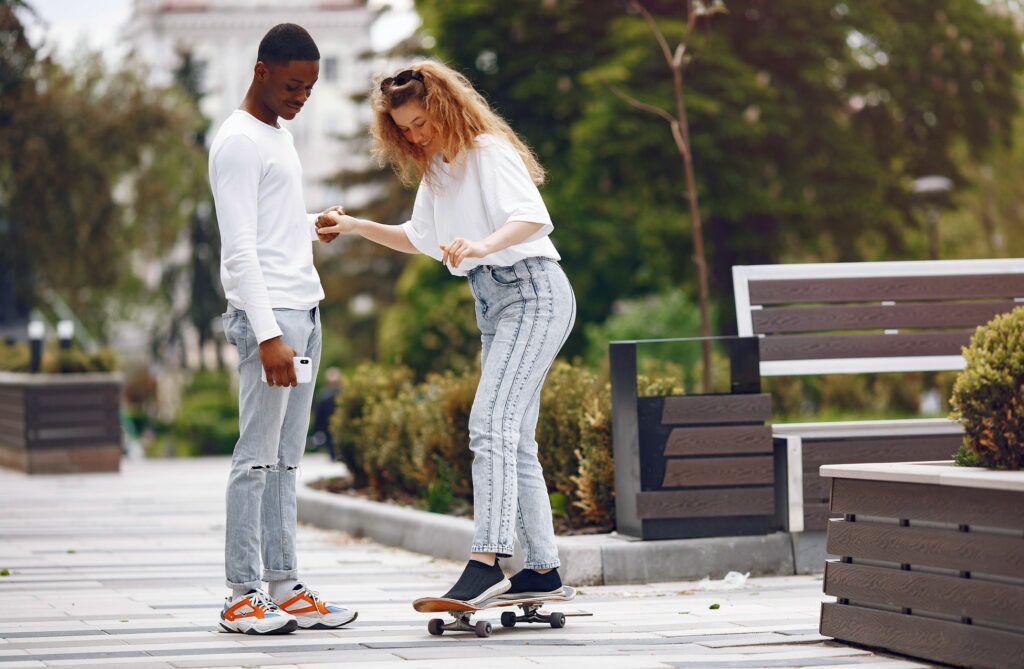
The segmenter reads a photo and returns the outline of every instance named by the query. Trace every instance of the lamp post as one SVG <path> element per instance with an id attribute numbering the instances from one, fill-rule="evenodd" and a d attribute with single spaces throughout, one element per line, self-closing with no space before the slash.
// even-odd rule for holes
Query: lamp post
<path id="1" fill-rule="evenodd" d="M 57 325 L 57 332 L 59 343 L 61 350 L 66 350 L 70 349 L 73 340 L 75 327 L 74 326 L 74 322 L 69 320 L 60 320 Z"/>
<path id="2" fill-rule="evenodd" d="M 937 197 L 951 191 L 953 183 L 949 178 L 939 175 L 929 175 L 914 179 L 911 190 L 916 194 L 922 195 L 927 199 L 926 220 L 926 231 L 928 242 L 929 259 L 938 259 L 940 238 L 939 233 L 939 211 L 935 201 Z"/>
<path id="3" fill-rule="evenodd" d="M 28 325 L 28 336 L 30 344 L 30 372 L 37 373 L 40 371 L 43 346 L 43 339 L 45 335 L 45 327 L 43 321 L 33 320 Z"/>

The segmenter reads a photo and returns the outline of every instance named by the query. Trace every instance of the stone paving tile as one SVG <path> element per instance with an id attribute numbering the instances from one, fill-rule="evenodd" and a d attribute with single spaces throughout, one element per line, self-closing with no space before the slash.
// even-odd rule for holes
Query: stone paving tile
<path id="1" fill-rule="evenodd" d="M 630 669 L 699 666 L 719 667 L 857 665 L 858 669 L 908 669 L 925 666 L 828 641 L 817 634 L 818 612 L 824 600 L 820 579 L 812 576 L 750 578 L 740 590 L 708 591 L 698 582 L 583 587 L 577 600 L 557 607 L 565 613 L 590 612 L 593 617 L 571 617 L 563 630 L 535 624 L 501 629 L 496 611 L 477 617 L 492 621 L 495 633 L 485 640 L 466 633 L 431 637 L 426 632 L 427 617 L 411 611 L 410 600 L 446 589 L 462 570 L 459 564 L 394 549 L 333 532 L 303 526 L 298 536 L 302 575 L 325 596 L 359 608 L 360 619 L 342 630 L 302 631 L 280 637 L 251 637 L 218 632 L 217 616 L 223 597 L 223 491 L 228 469 L 227 458 L 211 459 L 125 462 L 121 475 L 73 476 L 28 476 L 0 469 L 0 567 L 13 571 L 0 585 L 0 669 L 49 666 L 184 669 L 233 666 L 328 667 L 351 663 L 373 669 L 460 666 L 491 668 L 543 666 Z M 305 476 L 315 478 L 335 466 L 313 455 L 304 466 Z"/>

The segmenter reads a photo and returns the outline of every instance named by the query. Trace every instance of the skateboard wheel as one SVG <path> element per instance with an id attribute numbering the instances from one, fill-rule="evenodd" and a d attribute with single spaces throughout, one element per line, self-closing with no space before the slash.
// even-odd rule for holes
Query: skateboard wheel
<path id="1" fill-rule="evenodd" d="M 517 617 L 515 612 L 510 611 L 506 611 L 501 614 L 501 623 L 503 627 L 510 628 L 515 626 L 517 622 Z"/>
<path id="2" fill-rule="evenodd" d="M 552 628 L 563 628 L 566 622 L 564 614 L 559 612 L 554 612 L 550 614 L 550 624 Z"/>
<path id="3" fill-rule="evenodd" d="M 435 618 L 430 620 L 427 627 L 428 631 L 430 635 L 439 636 L 443 634 L 444 630 L 444 620 Z"/>
<path id="4" fill-rule="evenodd" d="M 474 626 L 476 635 L 479 637 L 484 638 L 491 636 L 492 628 L 491 623 L 486 621 L 478 621 Z"/>

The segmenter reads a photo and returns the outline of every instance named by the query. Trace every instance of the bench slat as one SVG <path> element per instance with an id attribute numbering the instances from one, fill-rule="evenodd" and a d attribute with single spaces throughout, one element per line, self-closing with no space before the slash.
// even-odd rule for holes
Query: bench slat
<path id="1" fill-rule="evenodd" d="M 961 355 L 961 347 L 968 345 L 974 331 L 958 331 L 933 333 L 911 333 L 890 335 L 880 334 L 791 335 L 783 337 L 766 337 L 759 341 L 761 361 L 808 360 L 846 358 L 876 358 L 893 357 Z"/>
<path id="2" fill-rule="evenodd" d="M 752 311 L 752 317 L 754 334 L 876 329 L 973 327 L 989 321 L 996 315 L 1008 312 L 1020 305 L 1012 301 L 982 302 L 938 303 L 907 303 L 888 306 L 874 305 L 829 306 L 821 307 L 782 307 Z"/>
<path id="3" fill-rule="evenodd" d="M 940 300 L 1024 297 L 1024 274 L 1005 273 L 947 276 L 910 276 L 854 278 L 751 280 L 749 284 L 749 305 L 792 304 L 814 302 L 844 302 L 902 300 Z"/>

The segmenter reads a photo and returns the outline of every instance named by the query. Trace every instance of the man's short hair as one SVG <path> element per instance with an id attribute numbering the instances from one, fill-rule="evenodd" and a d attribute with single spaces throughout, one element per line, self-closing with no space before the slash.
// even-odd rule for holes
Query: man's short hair
<path id="1" fill-rule="evenodd" d="M 320 59 L 320 53 L 313 39 L 305 29 L 298 25 L 290 23 L 282 23 L 271 28 L 261 40 L 258 50 L 258 60 L 268 64 L 281 64 L 292 60 L 309 61 L 315 61 Z"/>

